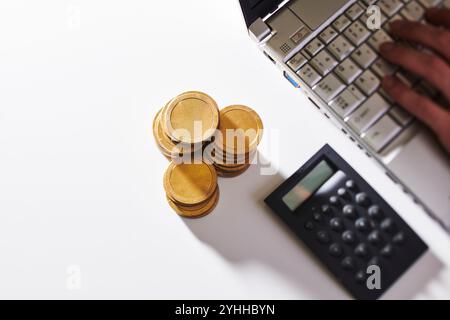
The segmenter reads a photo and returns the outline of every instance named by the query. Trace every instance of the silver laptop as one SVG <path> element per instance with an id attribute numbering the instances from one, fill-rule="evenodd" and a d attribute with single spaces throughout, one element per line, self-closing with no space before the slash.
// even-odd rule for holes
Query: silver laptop
<path id="1" fill-rule="evenodd" d="M 290 1 L 274 0 L 240 0 L 241 5 L 250 36 L 270 61 L 278 67 L 289 82 L 308 96 L 315 106 L 361 149 L 378 163 L 390 178 L 406 192 L 446 229 L 450 231 L 450 158 L 434 137 L 423 125 L 391 100 L 380 87 L 380 82 L 385 74 L 395 74 L 406 83 L 434 99 L 439 99 L 438 91 L 421 79 L 388 63 L 377 55 L 381 43 L 392 40 L 386 30 L 387 23 L 396 19 L 422 20 L 425 8 L 435 6 L 450 6 L 450 0 L 294 0 Z"/>

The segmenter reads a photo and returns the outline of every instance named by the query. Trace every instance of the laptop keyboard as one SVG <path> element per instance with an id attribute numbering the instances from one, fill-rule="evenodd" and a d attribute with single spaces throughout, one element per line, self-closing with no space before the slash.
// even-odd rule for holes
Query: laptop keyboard
<path id="1" fill-rule="evenodd" d="M 381 44 L 387 41 L 393 41 L 387 30 L 388 23 L 400 19 L 405 19 L 413 21 L 423 21 L 426 8 L 441 6 L 450 7 L 450 0 L 361 0 L 354 4 L 343 14 L 336 19 L 298 53 L 287 62 L 288 66 L 325 102 L 347 123 L 354 132 L 358 135 L 376 152 L 381 152 L 400 134 L 416 121 L 412 115 L 392 101 L 380 86 L 382 78 L 387 75 L 395 75 L 409 86 L 434 99 L 438 99 L 439 94 L 431 85 L 410 73 L 391 64 L 379 56 L 378 51 Z M 370 17 L 365 14 L 369 5 L 377 5 L 381 10 L 381 29 L 369 31 L 367 21 Z M 404 45 L 417 46 L 404 41 Z"/>

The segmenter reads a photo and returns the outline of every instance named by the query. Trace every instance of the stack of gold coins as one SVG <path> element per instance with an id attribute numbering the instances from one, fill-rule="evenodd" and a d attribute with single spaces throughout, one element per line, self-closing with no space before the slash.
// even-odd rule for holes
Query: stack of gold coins
<path id="1" fill-rule="evenodd" d="M 219 131 L 215 137 L 214 144 L 214 152 L 213 157 L 214 165 L 219 175 L 225 177 L 233 177 L 241 174 L 248 169 L 257 152 L 257 148 L 262 138 L 263 130 L 263 124 L 261 119 L 255 111 L 248 107 L 240 105 L 234 105 L 225 108 L 220 111 L 220 116 Z"/>
<path id="2" fill-rule="evenodd" d="M 175 159 L 186 153 L 193 153 L 201 149 L 206 142 L 210 141 L 218 126 L 219 120 L 219 112 L 217 104 L 211 97 L 203 93 L 191 91 L 182 94 L 173 99 L 163 108 L 157 113 L 153 123 L 153 131 L 155 139 L 162 153 L 169 159 Z"/>
<path id="3" fill-rule="evenodd" d="M 205 216 L 213 210 L 219 201 L 219 189 L 217 183 L 217 174 L 214 166 L 205 163 L 195 164 L 178 164 L 172 161 L 164 175 L 164 186 L 169 204 L 180 216 L 188 218 L 197 218 Z"/>
<path id="4" fill-rule="evenodd" d="M 219 111 L 217 104 L 211 97 L 203 93 L 195 91 L 190 91 L 177 96 L 165 105 L 157 114 L 153 122 L 153 132 L 157 145 L 164 156 L 168 158 L 171 162 L 164 176 L 164 186 L 169 204 L 179 215 L 189 218 L 203 217 L 214 209 L 219 200 L 219 189 L 217 183 L 217 175 L 224 177 L 234 177 L 244 172 L 250 165 L 257 151 L 257 147 L 261 140 L 263 127 L 262 121 L 255 111 L 245 106 L 231 106 Z"/>

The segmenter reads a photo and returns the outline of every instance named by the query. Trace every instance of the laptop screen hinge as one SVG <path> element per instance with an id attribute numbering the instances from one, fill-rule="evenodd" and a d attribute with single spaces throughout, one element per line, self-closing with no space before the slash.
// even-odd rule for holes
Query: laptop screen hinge
<path id="1" fill-rule="evenodd" d="M 250 35 L 255 41 L 260 42 L 265 39 L 265 38 L 271 34 L 271 30 L 269 26 L 260 18 L 259 18 L 253 22 L 250 26 L 249 29 L 249 33 Z"/>

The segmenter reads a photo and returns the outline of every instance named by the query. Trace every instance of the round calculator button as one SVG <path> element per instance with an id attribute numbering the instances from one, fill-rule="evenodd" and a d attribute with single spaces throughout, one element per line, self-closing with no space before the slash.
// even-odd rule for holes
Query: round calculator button
<path id="1" fill-rule="evenodd" d="M 394 244 L 399 245 L 403 245 L 405 242 L 405 237 L 404 233 L 401 232 L 399 233 L 393 237 L 393 240 Z"/>
<path id="2" fill-rule="evenodd" d="M 357 204 L 361 205 L 362 206 L 367 206 L 369 203 L 369 198 L 366 193 L 358 193 L 355 198 Z"/>
<path id="3" fill-rule="evenodd" d="M 395 231 L 395 225 L 394 221 L 390 218 L 387 218 L 381 222 L 381 226 L 380 224 L 382 230 L 388 233 L 391 233 Z"/>
<path id="4" fill-rule="evenodd" d="M 369 252 L 368 246 L 364 243 L 361 243 L 356 247 L 355 252 L 356 255 L 363 258 L 368 256 Z"/>
<path id="5" fill-rule="evenodd" d="M 355 281 L 360 284 L 363 284 L 365 280 L 365 273 L 362 271 L 360 271 L 355 274 Z"/>
<path id="6" fill-rule="evenodd" d="M 331 196 L 329 200 L 330 204 L 334 205 L 332 206 L 337 206 L 339 203 L 339 198 L 336 196 Z"/>
<path id="7" fill-rule="evenodd" d="M 351 205 L 345 205 L 343 209 L 343 214 L 346 218 L 351 219 L 355 219 L 357 217 L 357 213 L 355 207 Z"/>
<path id="8" fill-rule="evenodd" d="M 355 190 L 356 189 L 356 185 L 354 181 L 353 180 L 349 180 L 345 182 L 347 183 L 345 184 L 347 188 L 351 190 Z"/>
<path id="9" fill-rule="evenodd" d="M 350 271 L 354 270 L 355 266 L 355 261 L 351 257 L 347 257 L 343 259 L 341 264 L 344 269 Z"/>
<path id="10" fill-rule="evenodd" d="M 339 218 L 334 218 L 330 220 L 330 227 L 335 231 L 342 231 L 344 229 L 344 225 L 341 219 Z"/>
<path id="11" fill-rule="evenodd" d="M 377 220 L 381 220 L 383 217 L 383 213 L 381 209 L 376 205 L 374 205 L 370 207 L 368 211 L 368 214 L 372 219 Z"/>
<path id="12" fill-rule="evenodd" d="M 329 243 L 331 239 L 330 238 L 329 234 L 325 231 L 320 231 L 317 233 L 317 237 L 318 241 L 324 244 Z"/>
<path id="13" fill-rule="evenodd" d="M 369 220 L 365 218 L 359 218 L 355 223 L 355 227 L 358 231 L 362 232 L 366 232 L 370 229 L 371 225 Z"/>
<path id="14" fill-rule="evenodd" d="M 348 196 L 348 191 L 344 188 L 339 188 L 337 192 L 338 196 L 342 197 L 344 198 Z"/>
<path id="15" fill-rule="evenodd" d="M 376 230 L 369 234 L 368 239 L 369 243 L 370 243 L 375 246 L 376 246 L 380 245 L 382 241 L 382 237 L 380 232 Z"/>
<path id="16" fill-rule="evenodd" d="M 315 227 L 314 223 L 310 221 L 308 222 L 306 222 L 304 228 L 305 226 L 305 229 L 310 231 L 314 229 Z"/>
<path id="17" fill-rule="evenodd" d="M 388 258 L 392 257 L 393 253 L 394 253 L 394 249 L 392 245 L 389 244 L 385 246 L 381 251 L 381 255 L 386 258 Z"/>
<path id="18" fill-rule="evenodd" d="M 314 213 L 313 215 L 313 219 L 317 222 L 319 222 L 323 221 L 323 215 L 319 213 Z"/>
<path id="19" fill-rule="evenodd" d="M 356 236 L 354 232 L 347 230 L 349 231 L 345 231 L 342 235 L 342 239 L 345 243 L 350 244 L 351 244 L 355 243 L 356 239 Z"/>
<path id="20" fill-rule="evenodd" d="M 330 255 L 335 256 L 333 257 L 338 257 L 342 256 L 343 252 L 343 251 L 340 245 L 335 243 L 336 244 L 332 244 L 329 248 L 329 251 Z"/>
<path id="21" fill-rule="evenodd" d="M 374 257 L 369 261 L 368 266 L 371 267 L 369 266 L 374 266 L 381 267 L 381 261 L 378 257 Z"/>
<path id="22" fill-rule="evenodd" d="M 323 205 L 321 209 L 322 213 L 326 214 L 331 213 L 331 207 L 328 205 Z"/>

